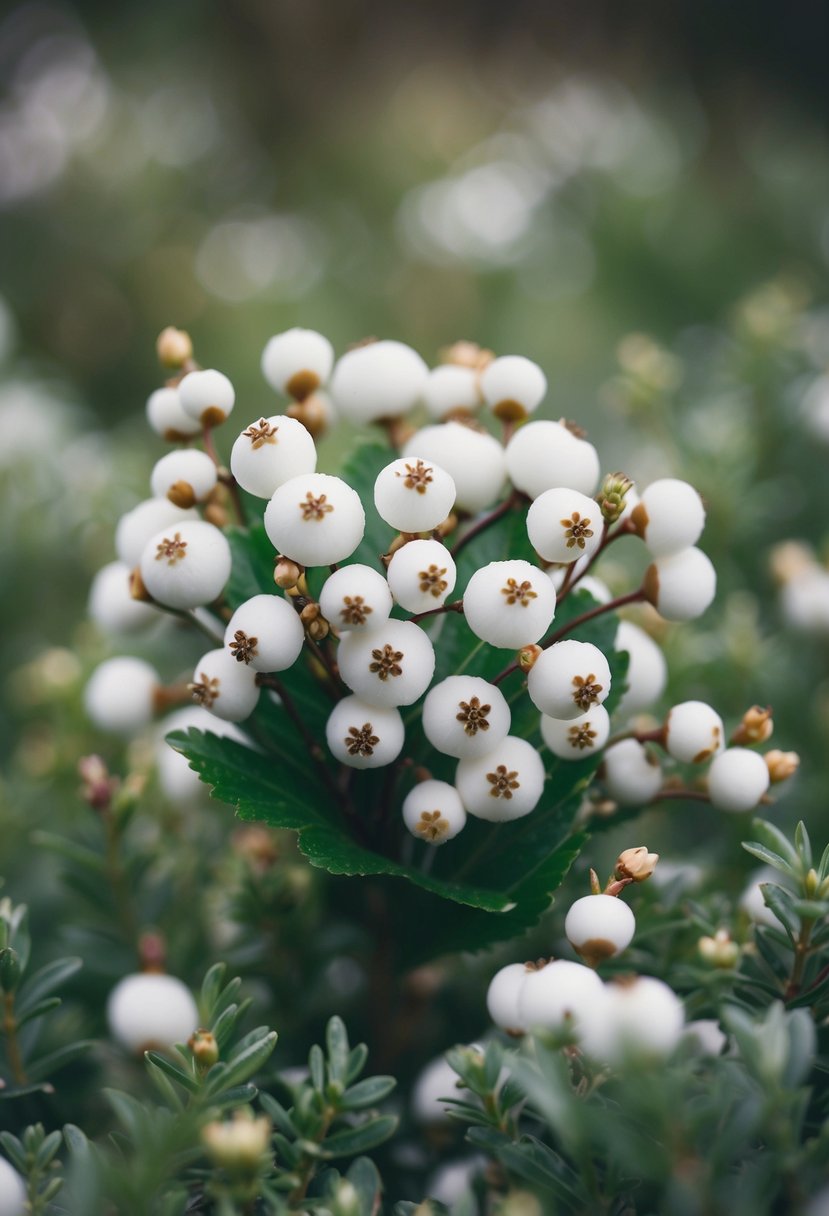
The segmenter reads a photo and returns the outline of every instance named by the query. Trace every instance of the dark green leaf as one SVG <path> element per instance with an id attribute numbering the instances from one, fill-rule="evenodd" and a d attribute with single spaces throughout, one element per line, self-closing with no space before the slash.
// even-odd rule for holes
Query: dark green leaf
<path id="1" fill-rule="evenodd" d="M 204 1087 L 206 1095 L 211 1096 L 249 1080 L 270 1056 L 276 1044 L 277 1037 L 276 1032 L 271 1032 L 250 1043 L 230 1061 L 218 1063 L 211 1068 L 206 1078 Z"/>
<path id="2" fill-rule="evenodd" d="M 187 1073 L 165 1056 L 155 1051 L 147 1051 L 144 1058 L 152 1068 L 159 1070 L 185 1089 L 190 1093 L 196 1093 L 199 1089 L 199 1084 L 193 1076 Z"/>
<path id="3" fill-rule="evenodd" d="M 324 1160 L 360 1154 L 376 1147 L 394 1134 L 399 1121 L 396 1116 L 382 1116 L 375 1119 L 369 1120 L 359 1126 L 338 1132 L 326 1138 L 321 1148 L 320 1155 Z"/>
<path id="4" fill-rule="evenodd" d="M 327 1050 L 330 1080 L 345 1085 L 347 1081 L 347 1074 L 350 1048 L 346 1028 L 341 1018 L 335 1015 L 329 1019 L 326 1029 L 326 1046 Z"/>
<path id="5" fill-rule="evenodd" d="M 44 998 L 48 996 L 79 971 L 83 964 L 80 958 L 71 957 L 56 960 L 40 969 L 25 980 L 18 993 L 16 1000 L 16 1011 L 22 1015 Z"/>
<path id="6" fill-rule="evenodd" d="M 340 1108 L 347 1111 L 353 1111 L 375 1106 L 381 1102 L 392 1092 L 396 1084 L 395 1078 L 391 1076 L 374 1076 L 359 1082 L 347 1090 L 340 1101 Z"/>

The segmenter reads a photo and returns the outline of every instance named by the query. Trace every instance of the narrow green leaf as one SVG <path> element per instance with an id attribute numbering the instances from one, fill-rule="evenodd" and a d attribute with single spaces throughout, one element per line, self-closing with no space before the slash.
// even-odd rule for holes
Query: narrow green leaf
<path id="1" fill-rule="evenodd" d="M 757 842 L 741 842 L 744 850 L 768 865 L 789 876 L 794 876 L 794 871 L 790 863 L 778 853 Z"/>
<path id="2" fill-rule="evenodd" d="M 781 830 L 768 821 L 759 818 L 753 820 L 751 826 L 755 838 L 769 849 L 775 852 L 788 861 L 796 873 L 799 865 L 799 857 L 796 849 Z"/>
<path id="3" fill-rule="evenodd" d="M 277 1099 L 267 1092 L 261 1092 L 260 1097 L 260 1103 L 279 1132 L 291 1139 L 295 1139 L 299 1134 L 297 1129 L 293 1122 L 289 1113 L 286 1109 Z"/>
<path id="4" fill-rule="evenodd" d="M 361 1081 L 346 1090 L 340 1102 L 341 1109 L 348 1111 L 353 1111 L 375 1106 L 381 1102 L 392 1092 L 396 1085 L 396 1079 L 392 1076 L 381 1076 L 377 1075 Z"/>
<path id="5" fill-rule="evenodd" d="M 31 1007 L 21 1016 L 17 1020 L 18 1027 L 21 1027 L 27 1023 L 36 1020 L 60 1006 L 62 1002 L 59 997 L 50 997 L 41 1001 L 36 1005 Z"/>
<path id="6" fill-rule="evenodd" d="M 19 1172 L 25 1176 L 28 1172 L 27 1157 L 26 1151 L 20 1141 L 13 1135 L 7 1131 L 2 1131 L 0 1134 L 0 1141 L 8 1157 Z"/>
<path id="7" fill-rule="evenodd" d="M 194 1077 L 186 1072 L 167 1057 L 155 1051 L 146 1051 L 145 1060 L 150 1067 L 159 1070 L 190 1093 L 195 1094 L 200 1089 L 199 1084 Z"/>
<path id="8" fill-rule="evenodd" d="M 256 1100 L 258 1095 L 258 1088 L 253 1084 L 248 1083 L 235 1086 L 212 1097 L 210 1102 L 211 1108 L 220 1112 L 231 1110 L 237 1107 L 250 1104 Z"/>
<path id="9" fill-rule="evenodd" d="M 376 1119 L 370 1120 L 356 1128 L 352 1128 L 333 1134 L 326 1139 L 321 1147 L 320 1156 L 326 1160 L 344 1156 L 357 1155 L 374 1148 L 388 1139 L 394 1134 L 400 1120 L 395 1116 L 381 1116 Z"/>
<path id="10" fill-rule="evenodd" d="M 323 1092 L 325 1088 L 325 1062 L 323 1052 L 319 1045 L 315 1044 L 310 1048 L 309 1055 L 309 1070 L 311 1081 L 314 1086 L 319 1092 Z"/>
<path id="11" fill-rule="evenodd" d="M 31 842 L 37 846 L 58 854 L 69 860 L 98 875 L 106 874 L 106 860 L 102 855 L 73 841 L 68 840 L 54 833 L 39 830 L 31 833 Z"/>
<path id="12" fill-rule="evenodd" d="M 335 1015 L 329 1019 L 326 1029 L 326 1044 L 330 1079 L 345 1086 L 347 1082 L 347 1077 L 350 1048 L 346 1028 L 341 1018 Z"/>
<path id="13" fill-rule="evenodd" d="M 813 863 L 812 856 L 812 848 L 808 832 L 805 824 L 801 819 L 796 826 L 794 838 L 795 846 L 801 859 L 804 871 L 805 872 L 812 868 Z"/>
<path id="14" fill-rule="evenodd" d="M 21 1016 L 30 1008 L 59 988 L 83 967 L 82 958 L 68 957 L 47 964 L 25 980 L 18 993 L 16 1000 L 16 1009 Z"/>
<path id="15" fill-rule="evenodd" d="M 367 1061 L 369 1052 L 366 1044 L 361 1043 L 351 1049 L 349 1056 L 346 1080 L 347 1085 L 353 1083 L 363 1070 Z"/>
<path id="16" fill-rule="evenodd" d="M 232 1063 L 218 1063 L 208 1072 L 205 1084 L 205 1093 L 210 1096 L 249 1080 L 269 1057 L 274 1049 L 277 1038 L 276 1032 L 270 1032 L 248 1046 L 234 1058 Z"/>
<path id="17" fill-rule="evenodd" d="M 37 1060 L 28 1063 L 27 1070 L 30 1077 L 34 1080 L 39 1080 L 51 1077 L 61 1069 L 85 1053 L 96 1045 L 93 1040 L 78 1040 L 58 1048 Z"/>

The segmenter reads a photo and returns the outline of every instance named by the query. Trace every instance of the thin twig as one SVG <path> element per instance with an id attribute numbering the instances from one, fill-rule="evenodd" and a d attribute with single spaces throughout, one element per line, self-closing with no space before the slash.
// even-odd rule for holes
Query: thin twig
<path id="1" fill-rule="evenodd" d="M 450 551 L 453 559 L 474 539 L 505 515 L 521 501 L 522 495 L 514 490 L 509 496 L 491 512 L 479 520 L 459 539 Z"/>

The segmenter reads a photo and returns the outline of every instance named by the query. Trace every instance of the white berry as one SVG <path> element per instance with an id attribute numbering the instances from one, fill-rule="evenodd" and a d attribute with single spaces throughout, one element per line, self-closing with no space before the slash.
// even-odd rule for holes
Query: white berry
<path id="1" fill-rule="evenodd" d="M 545 777 L 544 767 L 536 748 L 521 738 L 508 736 L 486 755 L 461 759 L 457 767 L 455 784 L 467 812 L 475 817 L 495 822 L 517 819 L 531 812 L 541 799 Z"/>
<path id="2" fill-rule="evenodd" d="M 455 482 L 448 472 L 433 462 L 413 454 L 394 461 L 381 470 L 375 482 L 374 500 L 379 516 L 392 527 L 402 532 L 415 533 L 430 531 L 443 522 L 449 515 L 455 502 L 456 493 Z"/>
<path id="3" fill-rule="evenodd" d="M 662 773 L 659 765 L 641 743 L 634 739 L 625 739 L 608 747 L 603 756 L 602 779 L 610 797 L 621 806 L 633 806 L 647 803 L 655 797 L 662 785 Z"/>
<path id="4" fill-rule="evenodd" d="M 200 518 L 196 509 L 181 509 L 164 497 L 144 500 L 120 518 L 116 527 L 115 546 L 118 558 L 131 570 L 138 565 L 147 542 L 161 529 L 180 527 L 185 521 L 194 521 Z"/>
<path id="5" fill-rule="evenodd" d="M 440 752 L 458 758 L 479 757 L 487 754 L 500 744 L 509 733 L 511 718 L 508 703 L 499 688 L 480 677 L 462 675 L 448 677 L 430 689 L 424 701 L 422 712 L 422 726 L 427 739 Z"/>
<path id="6" fill-rule="evenodd" d="M 330 341 L 316 331 L 299 328 L 293 328 L 272 337 L 267 343 L 261 357 L 261 366 L 264 377 L 277 392 L 302 400 L 328 380 L 333 365 L 334 351 Z"/>
<path id="7" fill-rule="evenodd" d="M 267 418 L 260 417 L 241 432 L 234 442 L 230 457 L 230 468 L 236 480 L 243 489 L 257 497 L 270 498 L 280 486 L 294 477 L 316 472 L 317 452 L 313 439 L 302 423 L 288 416 L 275 415 Z"/>
<path id="8" fill-rule="evenodd" d="M 393 762 L 402 750 L 405 734 L 402 717 L 396 708 L 385 708 L 369 705 L 354 694 L 344 698 L 333 708 L 326 726 L 326 738 L 329 749 L 337 760 L 349 767 L 363 769 L 382 767 Z"/>
<path id="9" fill-rule="evenodd" d="M 457 790 L 447 782 L 430 779 L 419 783 L 409 793 L 403 801 L 402 812 L 404 823 L 413 836 L 435 846 L 443 844 L 457 835 L 466 824 L 466 813 Z"/>
<path id="10" fill-rule="evenodd" d="M 359 495 L 340 478 L 326 474 L 315 473 L 291 478 L 276 490 L 265 511 L 264 522 L 269 537 L 278 552 L 304 566 L 322 566 L 340 562 L 352 554 L 362 539 L 365 526 L 365 515 Z"/>
<path id="11" fill-rule="evenodd" d="M 538 567 L 520 558 L 490 563 L 475 572 L 470 579 L 463 596 L 464 615 L 471 630 L 478 637 L 496 647 L 514 650 L 539 641 L 547 631 L 554 617 L 556 601 L 555 590 L 550 581 Z"/>
<path id="12" fill-rule="evenodd" d="M 341 677 L 350 689 L 370 704 L 386 707 L 412 704 L 423 694 L 431 681 L 435 663 L 434 651 L 428 635 L 415 623 L 390 619 L 375 627 L 351 632 L 343 636 L 337 653 Z"/>
<path id="13" fill-rule="evenodd" d="M 473 369 L 451 364 L 436 367 L 430 371 L 422 391 L 423 401 L 429 414 L 438 421 L 455 411 L 472 412 L 482 404 L 478 375 Z"/>
<path id="14" fill-rule="evenodd" d="M 342 631 L 360 630 L 377 627 L 389 618 L 393 605 L 392 595 L 387 581 L 377 570 L 363 564 L 355 563 L 340 568 L 328 577 L 320 592 L 319 603 L 323 615 L 333 626 Z"/>
<path id="15" fill-rule="evenodd" d="M 205 426 L 213 427 L 224 422 L 233 409 L 235 401 L 235 391 L 231 382 L 224 374 L 214 369 L 191 371 L 181 381 L 178 387 L 180 402 L 185 413 Z"/>
<path id="16" fill-rule="evenodd" d="M 299 656 L 304 642 L 304 629 L 296 611 L 286 600 L 276 595 L 260 594 L 241 604 L 233 614 L 225 630 L 224 641 L 236 661 L 250 666 L 255 672 L 280 672 L 292 666 Z"/>
<path id="17" fill-rule="evenodd" d="M 656 557 L 668 556 L 695 545 L 703 530 L 705 519 L 705 510 L 698 492 L 689 483 L 673 478 L 665 478 L 652 483 L 641 494 L 639 502 L 631 514 L 631 518 L 651 554 Z"/>
<path id="18" fill-rule="evenodd" d="M 586 1053 L 599 1061 L 616 1065 L 628 1057 L 660 1058 L 669 1055 L 679 1043 L 684 1025 L 684 1011 L 682 1003 L 673 991 L 659 979 L 638 976 L 635 980 L 605 985 L 605 997 L 585 1019 L 582 1036 L 582 1046 Z"/>
<path id="19" fill-rule="evenodd" d="M 724 746 L 724 729 L 722 719 L 710 705 L 699 701 L 687 701 L 671 707 L 665 723 L 665 746 L 668 753 L 676 760 L 687 763 L 701 763 L 722 750 Z"/>
<path id="20" fill-rule="evenodd" d="M 768 789 L 770 781 L 768 769 L 762 755 L 745 748 L 733 747 L 722 752 L 714 758 L 708 772 L 708 790 L 712 805 L 717 809 L 728 812 L 742 812 L 754 809 Z"/>
<path id="21" fill-rule="evenodd" d="M 348 420 L 356 424 L 362 424 L 405 414 L 416 404 L 426 383 L 428 368 L 422 358 L 411 347 L 396 341 L 385 340 L 370 343 L 347 352 L 336 362 L 329 386 L 334 405 Z"/>
<path id="22" fill-rule="evenodd" d="M 248 743 L 244 735 L 233 723 L 225 722 L 198 706 L 192 705 L 176 711 L 165 718 L 159 727 L 155 749 L 155 766 L 159 785 L 164 794 L 171 802 L 181 805 L 193 804 L 203 797 L 207 788 L 190 766 L 186 757 L 167 743 L 166 736 L 174 731 L 186 731 L 192 728 L 221 737 L 231 738 L 243 743 Z"/>
<path id="23" fill-rule="evenodd" d="M 0 1216 L 22 1216 L 30 1210 L 27 1201 L 27 1189 L 22 1177 L 4 1157 L 0 1157 Z"/>
<path id="24" fill-rule="evenodd" d="M 153 495 L 168 498 L 178 506 L 186 508 L 205 500 L 217 484 L 217 472 L 215 463 L 206 453 L 196 449 L 180 449 L 168 453 L 159 459 L 152 471 L 150 484 Z"/>
<path id="25" fill-rule="evenodd" d="M 530 698 L 543 715 L 563 720 L 572 720 L 605 701 L 610 692 L 611 682 L 610 668 L 606 657 L 595 645 L 573 639 L 565 639 L 548 648 L 539 656 L 528 674 L 528 690 Z"/>
<path id="26" fill-rule="evenodd" d="M 183 442 L 200 433 L 201 427 L 200 422 L 185 412 L 181 404 L 178 388 L 165 386 L 153 392 L 148 399 L 146 405 L 146 417 L 153 431 L 169 442 Z"/>
<path id="27" fill-rule="evenodd" d="M 559 563 L 569 563 L 594 554 L 601 543 L 603 532 L 602 516 L 597 503 L 578 491 L 565 488 L 554 488 L 544 492 L 531 504 L 527 516 L 527 532 L 534 549 L 544 560 Z"/>
<path id="28" fill-rule="evenodd" d="M 647 570 L 644 582 L 646 596 L 663 618 L 669 621 L 685 621 L 697 618 L 711 605 L 716 592 L 716 572 L 709 558 L 701 550 L 692 547 L 666 557 L 658 558 Z"/>
<path id="29" fill-rule="evenodd" d="M 122 562 L 114 561 L 101 568 L 94 577 L 90 590 L 88 609 L 90 616 L 101 629 L 110 634 L 126 634 L 140 631 L 159 619 L 159 612 L 152 604 L 133 598 L 130 588 L 131 569 Z"/>
<path id="30" fill-rule="evenodd" d="M 179 979 L 165 974 L 153 973 L 127 975 L 112 989 L 107 1002 L 107 1018 L 111 1034 L 125 1048 L 132 1053 L 141 1053 L 149 1049 L 169 1049 L 177 1043 L 185 1043 L 199 1026 L 198 1010 L 191 992 Z"/>
<path id="31" fill-rule="evenodd" d="M 156 670 L 143 660 L 130 657 L 116 657 L 103 662 L 93 672 L 84 691 L 84 703 L 87 714 L 97 728 L 115 734 L 129 736 L 146 726 L 152 719 L 161 682 Z"/>
<path id="32" fill-rule="evenodd" d="M 232 564 L 230 547 L 223 533 L 212 524 L 200 520 L 187 522 L 157 533 L 146 544 L 140 561 L 141 577 L 150 595 L 160 603 L 179 611 L 206 605 L 217 599 L 228 580 Z"/>
<path id="33" fill-rule="evenodd" d="M 592 756 L 605 746 L 610 733 L 610 718 L 604 706 L 599 704 L 592 707 L 586 712 L 573 719 L 559 720 L 542 714 L 540 727 L 543 740 L 553 754 L 562 760 L 575 761 Z"/>
<path id="34" fill-rule="evenodd" d="M 256 672 L 250 667 L 235 660 L 228 649 L 221 648 L 209 651 L 196 663 L 190 688 L 196 702 L 216 717 L 232 722 L 241 722 L 251 715 L 257 704 L 260 690 L 256 682 Z"/>
<path id="35" fill-rule="evenodd" d="M 667 664 L 663 651 L 645 631 L 631 622 L 622 620 L 619 624 L 614 645 L 615 651 L 627 651 L 629 658 L 625 690 L 616 710 L 619 715 L 630 715 L 649 707 L 660 698 L 667 684 Z"/>
<path id="36" fill-rule="evenodd" d="M 617 897 L 605 894 L 592 894 L 577 900 L 569 909 L 565 919 L 565 934 L 576 952 L 593 964 L 614 956 L 622 951 L 630 944 L 635 932 L 635 918 L 629 906 Z"/>
<path id="37" fill-rule="evenodd" d="M 544 397 L 547 387 L 546 377 L 539 366 L 524 356 L 509 355 L 497 358 L 491 361 L 480 376 L 480 387 L 485 401 L 497 416 L 506 420 L 515 420 L 525 417 L 536 409 Z"/>
<path id="38" fill-rule="evenodd" d="M 401 455 L 436 463 L 451 476 L 455 484 L 457 508 L 472 514 L 478 513 L 496 501 L 500 494 L 506 478 L 504 450 L 500 443 L 489 433 L 455 422 L 428 426 L 416 432 L 404 445 Z"/>
<path id="39" fill-rule="evenodd" d="M 568 960 L 555 960 L 535 969 L 527 970 L 526 978 L 518 996 L 519 1024 L 530 1029 L 538 1028 L 550 1031 L 569 1029 L 578 1032 L 585 1017 L 603 994 L 603 982 L 590 967 Z"/>
<path id="40" fill-rule="evenodd" d="M 447 547 L 435 540 L 418 539 L 407 543 L 395 552 L 388 566 L 387 576 L 390 589 L 397 603 L 411 613 L 421 613 L 442 606 L 455 587 L 456 577 L 455 563 Z"/>
<path id="41" fill-rule="evenodd" d="M 599 482 L 600 468 L 599 459 L 595 447 L 586 440 L 578 438 L 561 423 L 549 420 L 537 420 L 520 427 L 511 439 L 506 448 L 506 464 L 510 479 L 515 487 L 535 499 L 549 489 L 565 487 L 589 496 L 594 493 Z"/>
<path id="42" fill-rule="evenodd" d="M 486 1000 L 489 1015 L 496 1026 L 505 1031 L 519 1032 L 526 1029 L 519 1012 L 519 1000 L 528 975 L 527 966 L 523 963 L 513 963 L 501 968 L 493 977 L 488 988 Z"/>

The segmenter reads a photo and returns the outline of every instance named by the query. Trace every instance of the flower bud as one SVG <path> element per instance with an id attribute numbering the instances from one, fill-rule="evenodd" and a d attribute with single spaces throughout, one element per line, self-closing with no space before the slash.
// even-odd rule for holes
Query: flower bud
<path id="1" fill-rule="evenodd" d="M 207 1124 L 202 1131 L 202 1139 L 211 1158 L 215 1165 L 235 1173 L 248 1173 L 257 1168 L 270 1143 L 271 1123 L 264 1115 L 257 1118 L 246 1108 L 235 1112 L 233 1119 L 228 1121 L 217 1121 Z"/>
<path id="2" fill-rule="evenodd" d="M 531 644 L 521 649 L 518 654 L 517 661 L 520 668 L 525 673 L 530 671 L 543 652 L 542 647 L 537 644 Z"/>
<path id="3" fill-rule="evenodd" d="M 220 1055 L 219 1046 L 213 1034 L 209 1030 L 197 1029 L 187 1042 L 200 1071 L 206 1071 L 218 1062 Z"/>
<path id="4" fill-rule="evenodd" d="M 276 585 L 281 588 L 287 590 L 295 587 L 303 572 L 303 568 L 291 560 L 280 556 L 275 561 L 273 578 Z"/>
<path id="5" fill-rule="evenodd" d="M 460 340 L 440 350 L 439 357 L 442 364 L 452 365 L 471 369 L 479 372 L 484 370 L 495 358 L 494 352 L 468 340 Z"/>
<path id="6" fill-rule="evenodd" d="M 648 852 L 646 845 L 625 849 L 618 858 L 615 867 L 615 874 L 618 879 L 628 879 L 634 882 L 644 881 L 652 875 L 659 859 L 659 854 Z"/>
<path id="7" fill-rule="evenodd" d="M 85 801 L 95 810 L 102 810 L 109 807 L 120 783 L 117 778 L 111 776 L 104 761 L 97 754 L 80 758 L 77 768 L 83 784 L 81 794 Z"/>
<path id="8" fill-rule="evenodd" d="M 633 484 L 632 480 L 622 473 L 613 473 L 606 476 L 596 497 L 605 523 L 611 525 L 617 522 L 621 518 L 626 506 L 626 497 Z"/>
<path id="9" fill-rule="evenodd" d="M 784 752 L 778 749 L 774 749 L 765 754 L 764 758 L 769 774 L 771 784 L 776 784 L 788 780 L 797 772 L 800 762 L 800 758 L 797 752 Z"/>
<path id="10" fill-rule="evenodd" d="M 732 968 L 736 963 L 739 957 L 740 951 L 739 945 L 732 940 L 727 930 L 719 928 L 714 936 L 704 936 L 699 939 L 697 947 L 700 955 L 707 962 L 716 967 L 726 969 Z"/>
<path id="11" fill-rule="evenodd" d="M 765 742 L 771 736 L 773 729 L 772 710 L 770 706 L 763 708 L 759 705 L 755 705 L 745 712 L 739 725 L 734 732 L 730 742 L 735 745 L 744 746 Z"/>
<path id="12" fill-rule="evenodd" d="M 171 326 L 167 326 L 159 335 L 156 342 L 157 355 L 162 366 L 174 369 L 180 368 L 192 358 L 193 354 L 192 340 L 187 332 Z"/>

